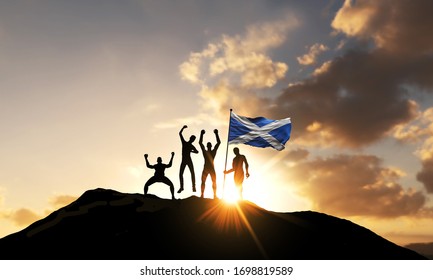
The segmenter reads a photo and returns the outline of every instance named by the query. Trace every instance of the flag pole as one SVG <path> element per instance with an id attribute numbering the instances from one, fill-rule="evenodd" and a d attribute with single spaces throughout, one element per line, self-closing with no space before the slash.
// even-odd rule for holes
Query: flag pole
<path id="1" fill-rule="evenodd" d="M 231 118 L 231 114 L 233 110 L 234 109 L 230 109 L 229 124 L 228 128 L 227 141 L 226 149 L 225 160 L 225 166 L 224 170 L 225 172 L 227 168 L 228 147 L 229 145 L 229 139 L 230 127 L 231 121 L 230 123 Z M 224 172 L 223 187 L 223 191 L 222 198 L 224 198 L 225 191 L 226 173 Z"/>

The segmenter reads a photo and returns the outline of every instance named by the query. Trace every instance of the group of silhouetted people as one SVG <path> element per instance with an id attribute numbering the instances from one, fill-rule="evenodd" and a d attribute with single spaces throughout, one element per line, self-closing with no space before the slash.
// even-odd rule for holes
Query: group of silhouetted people
<path id="1" fill-rule="evenodd" d="M 212 186 L 214 198 L 216 198 L 217 185 L 216 182 L 216 174 L 214 166 L 214 160 L 218 149 L 221 143 L 217 128 L 214 132 L 216 139 L 216 143 L 213 149 L 210 142 L 207 143 L 206 148 L 203 144 L 203 135 L 205 134 L 205 130 L 201 130 L 199 143 L 204 159 L 204 165 L 201 177 L 201 197 L 204 198 L 205 182 L 208 176 L 210 175 L 212 182 Z M 183 175 L 186 167 L 188 167 L 191 173 L 192 191 L 196 193 L 194 165 L 191 157 L 191 153 L 200 153 L 194 146 L 193 143 L 196 138 L 193 134 L 187 142 L 183 136 L 183 132 L 187 127 L 185 124 L 179 132 L 182 145 L 182 159 L 179 172 L 180 187 L 177 193 L 181 193 L 184 189 L 184 184 Z M 171 167 L 175 153 L 171 152 L 171 158 L 168 164 L 163 164 L 161 156 L 157 158 L 157 164 L 153 165 L 150 165 L 148 159 L 148 154 L 144 155 L 147 167 L 151 169 L 155 169 L 154 175 L 144 184 L 144 195 L 147 195 L 149 186 L 155 183 L 160 182 L 169 186 L 172 197 L 172 199 L 175 199 L 174 191 L 174 186 L 170 179 L 165 176 L 165 169 Z M 249 175 L 248 169 L 249 167 L 246 157 L 240 154 L 238 147 L 233 149 L 235 155 L 231 170 L 224 170 L 224 174 L 234 172 L 234 181 L 239 193 L 240 198 L 242 199 L 242 185 L 245 175 L 248 179 Z M 244 165 L 245 167 L 245 174 L 244 171 Z"/>

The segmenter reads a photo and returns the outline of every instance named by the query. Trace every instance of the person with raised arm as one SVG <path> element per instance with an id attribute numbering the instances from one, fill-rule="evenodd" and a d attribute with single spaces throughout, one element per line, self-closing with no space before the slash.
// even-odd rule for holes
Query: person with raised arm
<path id="1" fill-rule="evenodd" d="M 157 164 L 151 166 L 148 160 L 148 154 L 144 154 L 144 157 L 146 162 L 146 166 L 151 169 L 155 169 L 155 171 L 154 176 L 153 176 L 145 183 L 144 188 L 144 193 L 145 197 L 147 195 L 149 186 L 155 183 L 160 182 L 165 184 L 169 186 L 173 201 L 175 199 L 174 192 L 174 186 L 170 179 L 168 179 L 165 175 L 165 169 L 171 167 L 175 153 L 173 151 L 171 154 L 171 158 L 168 164 L 163 164 L 162 162 L 162 158 L 160 157 L 157 158 Z"/>
<path id="2" fill-rule="evenodd" d="M 187 128 L 185 124 L 180 131 L 179 134 L 182 144 L 182 159 L 179 173 L 180 187 L 178 191 L 178 193 L 180 193 L 184 190 L 184 186 L 183 175 L 185 169 L 188 165 L 189 171 L 190 169 L 192 184 L 192 188 L 193 192 L 196 192 L 195 181 L 195 175 L 193 163 L 191 157 L 191 153 L 198 153 L 198 151 L 194 146 L 192 143 L 195 141 L 196 137 L 193 135 L 191 135 L 189 141 L 186 141 L 183 136 L 183 130 Z"/>
<path id="3" fill-rule="evenodd" d="M 205 197 L 204 196 L 205 186 L 205 182 L 209 174 L 212 181 L 212 186 L 215 200 L 216 196 L 216 192 L 217 188 L 216 179 L 216 175 L 214 165 L 214 159 L 221 142 L 218 134 L 218 130 L 216 128 L 214 132 L 217 142 L 212 150 L 212 145 L 209 141 L 206 146 L 207 148 L 206 150 L 203 144 L 203 135 L 205 134 L 205 130 L 202 130 L 200 135 L 199 144 L 203 154 L 204 160 L 204 165 L 201 178 L 201 198 Z"/>

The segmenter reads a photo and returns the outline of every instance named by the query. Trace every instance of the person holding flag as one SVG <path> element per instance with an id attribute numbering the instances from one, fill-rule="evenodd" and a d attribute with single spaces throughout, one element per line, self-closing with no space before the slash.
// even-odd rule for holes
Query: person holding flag
<path id="1" fill-rule="evenodd" d="M 242 186 L 244 179 L 244 175 L 248 178 L 250 175 L 248 170 L 249 166 L 248 162 L 245 156 L 240 154 L 239 148 L 235 147 L 233 150 L 235 156 L 232 163 L 232 167 L 230 170 L 226 170 L 225 169 L 224 174 L 228 174 L 229 173 L 234 172 L 234 181 L 239 193 L 239 197 L 242 201 L 243 197 L 243 186 Z M 245 174 L 244 171 L 244 164 L 245 166 Z"/>
<path id="2" fill-rule="evenodd" d="M 262 117 L 251 118 L 237 115 L 230 110 L 230 115 L 228 144 L 244 144 L 262 148 L 271 147 L 281 152 L 285 147 L 285 143 L 289 140 L 291 131 L 291 119 L 287 118 L 280 120 L 273 120 Z"/>
<path id="3" fill-rule="evenodd" d="M 252 118 L 238 115 L 234 113 L 232 109 L 230 109 L 230 116 L 226 154 L 224 174 L 235 172 L 235 183 L 239 190 L 241 198 L 242 196 L 242 185 L 244 178 L 243 165 L 245 165 L 246 175 L 247 179 L 249 177 L 248 168 L 248 163 L 245 156 L 241 155 L 238 148 L 234 148 L 235 157 L 233 160 L 233 168 L 227 171 L 227 164 L 228 146 L 231 144 L 244 144 L 256 147 L 264 148 L 271 147 L 279 151 L 284 150 L 286 142 L 290 139 L 291 127 L 291 119 L 287 118 L 279 120 L 274 120 L 261 117 Z M 225 185 L 225 176 L 224 180 L 223 189 Z"/>

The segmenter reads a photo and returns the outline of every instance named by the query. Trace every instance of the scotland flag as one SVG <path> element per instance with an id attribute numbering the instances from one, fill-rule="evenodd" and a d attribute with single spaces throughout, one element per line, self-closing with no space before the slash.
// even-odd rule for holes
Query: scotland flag
<path id="1" fill-rule="evenodd" d="M 271 147 L 279 151 L 283 150 L 285 148 L 284 144 L 289 140 L 291 131 L 291 122 L 290 118 L 279 120 L 274 120 L 263 118 L 265 117 L 250 118 L 237 115 L 231 111 L 230 120 L 229 133 L 228 140 L 229 144 L 246 144 L 251 146 L 264 148 Z"/>

